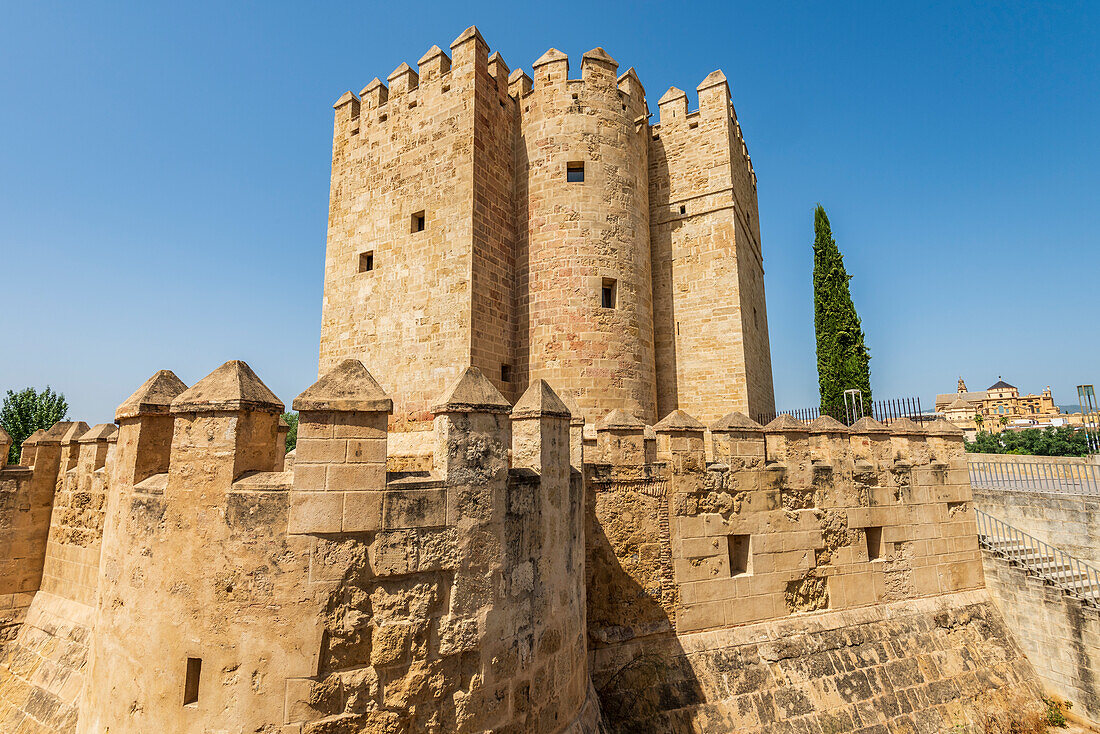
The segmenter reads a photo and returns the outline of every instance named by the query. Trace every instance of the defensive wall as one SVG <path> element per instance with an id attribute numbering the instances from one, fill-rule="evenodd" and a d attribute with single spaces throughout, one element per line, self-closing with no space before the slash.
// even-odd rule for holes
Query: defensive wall
<path id="1" fill-rule="evenodd" d="M 0 663 L 0 728 L 23 733 L 237 730 L 289 733 L 455 731 L 533 732 L 658 731 L 921 731 L 952 727 L 978 732 L 987 710 L 1026 709 L 1038 702 L 1038 681 L 984 589 L 959 434 L 945 425 L 802 423 L 784 415 L 764 428 L 735 413 L 706 427 L 681 410 L 652 427 L 620 410 L 604 416 L 586 447 L 584 420 L 543 381 L 535 381 L 513 406 L 477 368 L 465 368 L 434 403 L 432 468 L 387 471 L 390 399 L 359 361 L 346 359 L 298 397 L 299 441 L 292 466 L 283 456 L 278 416 L 285 407 L 243 362 L 229 362 L 189 388 L 168 371 L 158 372 L 121 405 L 112 426 L 64 425 L 56 451 L 26 451 L 28 466 L 3 470 L 30 488 L 40 465 L 55 480 L 51 516 L 40 552 L 47 568 Z"/>
<path id="2" fill-rule="evenodd" d="M 1083 596 L 1068 593 L 1066 584 L 1079 586 L 1085 583 L 1063 559 L 1036 556 L 1036 542 L 1031 547 L 999 552 L 992 546 L 982 552 L 989 593 L 1031 661 L 1046 690 L 1074 704 L 1071 713 L 1100 723 L 1100 613 L 1093 588 L 1085 587 Z M 1100 535 L 1100 500 L 1096 484 L 1097 474 L 1086 457 L 1035 457 L 968 454 L 976 484 L 972 493 L 978 510 L 1095 568 L 1100 568 L 1100 554 L 1095 541 Z"/>
<path id="3" fill-rule="evenodd" d="M 1033 666 L 1044 690 L 1072 704 L 1071 715 L 1096 723 L 1100 721 L 1100 609 L 1068 594 L 1062 589 L 1014 564 L 1004 556 L 986 550 L 983 554 L 985 573 L 990 595 Z"/>

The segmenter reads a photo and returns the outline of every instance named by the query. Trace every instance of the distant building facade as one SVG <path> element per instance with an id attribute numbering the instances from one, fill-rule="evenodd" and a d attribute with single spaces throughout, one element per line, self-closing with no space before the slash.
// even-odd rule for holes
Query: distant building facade
<path id="1" fill-rule="evenodd" d="M 1018 388 L 1000 379 L 984 391 L 968 391 L 964 380 L 960 376 L 956 393 L 937 394 L 935 405 L 936 412 L 941 413 L 945 419 L 964 430 L 968 436 L 980 430 L 995 432 L 1013 428 L 1045 427 L 1058 424 L 1066 425 L 1066 418 L 1054 403 L 1051 389 L 1048 385 L 1038 394 L 1020 395 Z"/>

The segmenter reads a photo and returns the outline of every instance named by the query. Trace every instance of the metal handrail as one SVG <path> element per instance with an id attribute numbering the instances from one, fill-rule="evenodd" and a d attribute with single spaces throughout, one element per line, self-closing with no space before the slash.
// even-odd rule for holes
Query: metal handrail
<path id="1" fill-rule="evenodd" d="M 968 467 L 972 486 L 984 489 L 1025 489 L 1030 491 L 1092 495 L 1100 495 L 1100 466 L 1089 464 L 1067 464 L 1031 459 L 1004 461 L 994 461 L 968 458 Z"/>
<path id="2" fill-rule="evenodd" d="M 1100 608 L 1100 570 L 1060 549 L 1050 545 L 976 508 L 979 542 L 986 548 L 999 554 L 1015 564 L 1027 568 L 1032 574 L 1044 579 L 1087 604 Z"/>

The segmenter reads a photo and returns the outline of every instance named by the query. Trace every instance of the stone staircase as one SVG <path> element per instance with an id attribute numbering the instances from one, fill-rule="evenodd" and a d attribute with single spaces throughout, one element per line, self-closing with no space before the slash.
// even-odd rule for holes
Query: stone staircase
<path id="1" fill-rule="evenodd" d="M 1100 609 L 1100 570 L 1091 565 L 1012 526 L 979 510 L 976 510 L 980 546 L 1004 558 L 1013 565 L 1026 570 L 1030 575 L 1040 578 L 1090 606 Z"/>

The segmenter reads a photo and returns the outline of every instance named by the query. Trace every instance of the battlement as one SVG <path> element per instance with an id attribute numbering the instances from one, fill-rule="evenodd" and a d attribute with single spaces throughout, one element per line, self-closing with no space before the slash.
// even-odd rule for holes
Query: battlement
<path id="1" fill-rule="evenodd" d="M 729 134 L 731 148 L 742 160 L 755 191 L 757 179 L 732 100 L 727 79 L 722 70 L 716 70 L 707 76 L 696 88 L 698 99 L 698 109 L 689 112 L 689 101 L 687 93 L 674 86 L 669 88 L 658 102 L 658 121 L 652 125 L 652 136 L 655 141 L 662 136 L 689 136 L 694 140 L 698 140 L 700 125 L 705 131 L 708 126 L 733 124 Z"/>
<path id="2" fill-rule="evenodd" d="M 416 70 L 403 61 L 388 75 L 384 84 L 377 76 L 357 94 L 348 89 L 334 104 L 337 136 L 350 137 L 366 134 L 365 128 L 392 122 L 412 116 L 416 119 L 434 115 L 447 106 L 447 95 L 473 95 L 473 84 L 479 70 L 486 70 L 502 99 L 508 96 L 508 69 L 499 53 L 489 54 L 489 47 L 475 27 L 471 25 L 450 44 L 451 56 L 435 44 L 418 60 Z"/>

